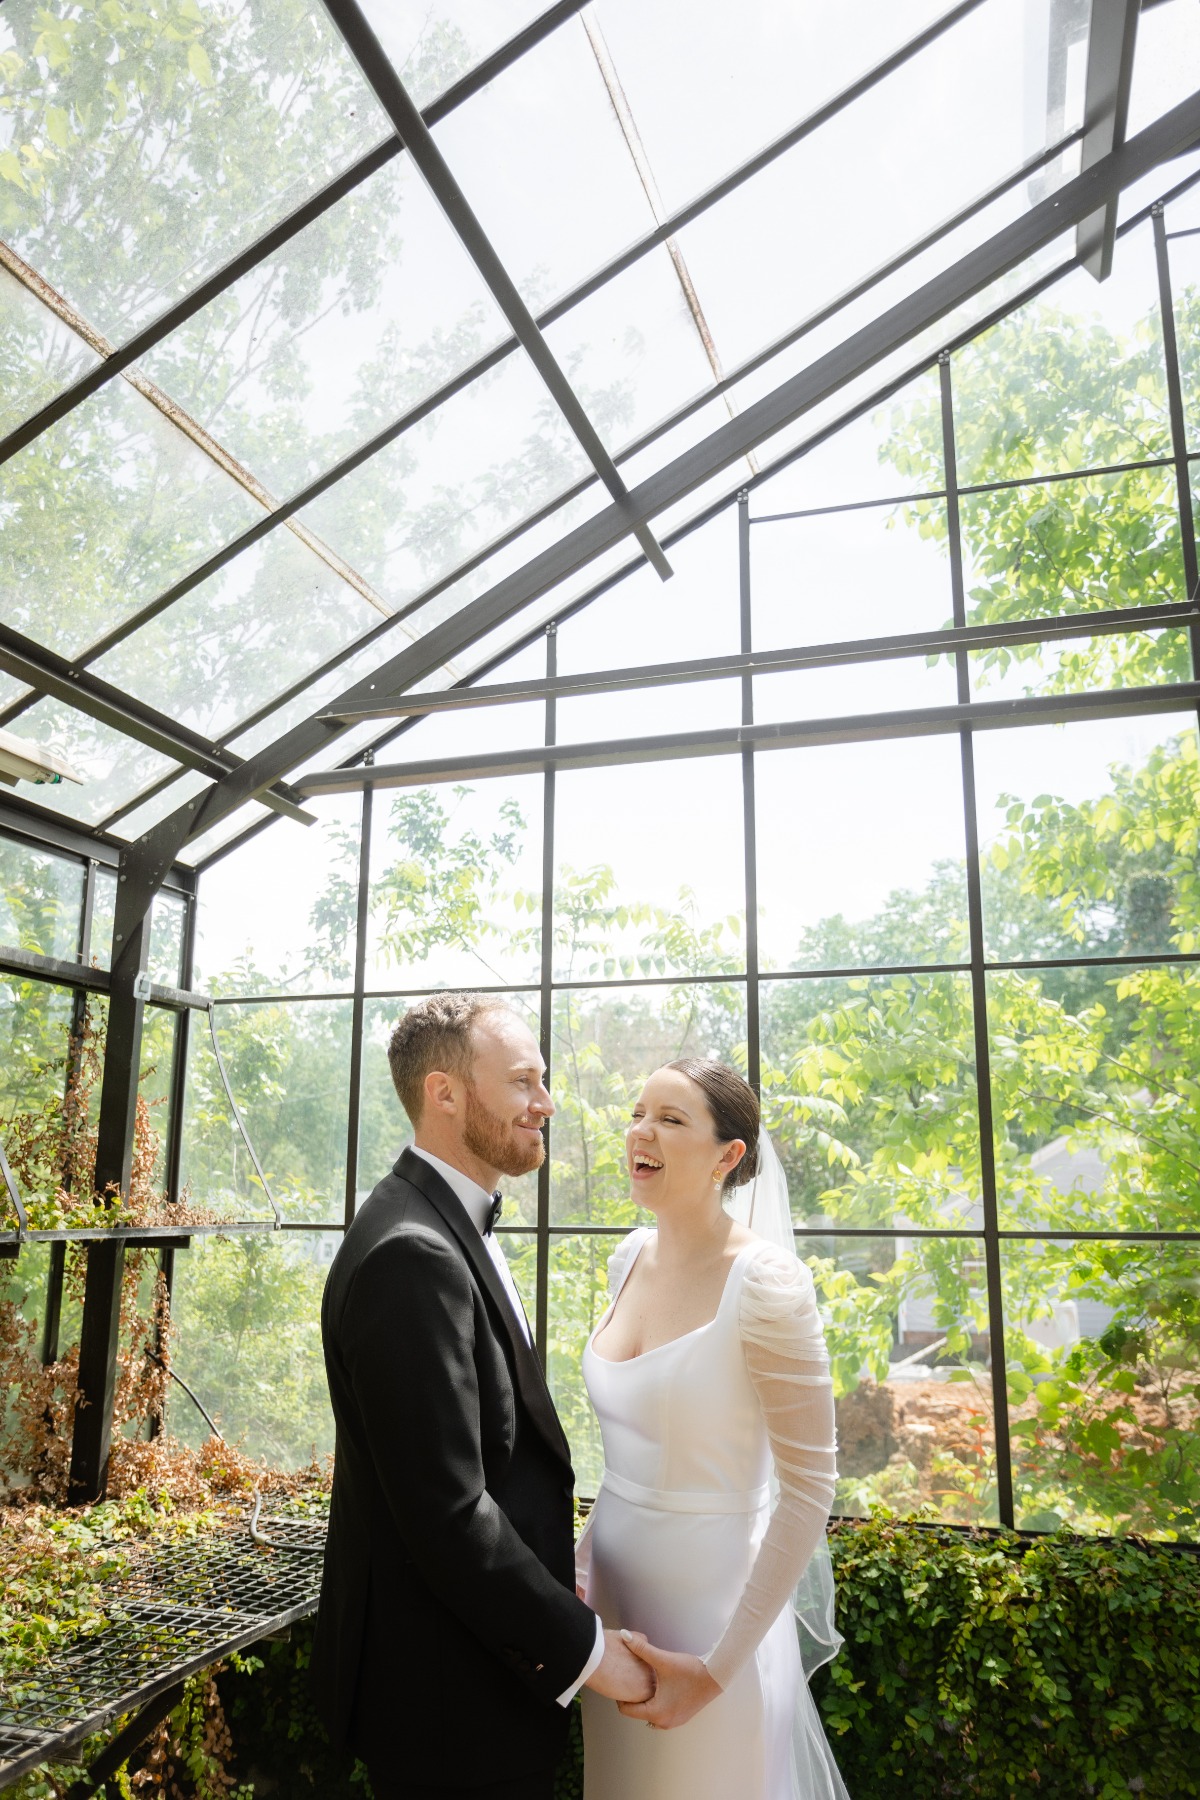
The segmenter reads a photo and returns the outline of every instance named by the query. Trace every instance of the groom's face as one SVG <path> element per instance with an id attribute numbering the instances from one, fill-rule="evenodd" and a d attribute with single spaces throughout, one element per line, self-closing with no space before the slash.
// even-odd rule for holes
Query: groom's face
<path id="1" fill-rule="evenodd" d="M 535 1038 L 518 1019 L 497 1013 L 478 1019 L 473 1030 L 475 1054 L 471 1080 L 464 1089 L 463 1137 L 466 1148 L 503 1176 L 515 1177 L 538 1169 L 546 1155 L 542 1126 L 555 1109 L 545 1085 L 545 1067 Z"/>

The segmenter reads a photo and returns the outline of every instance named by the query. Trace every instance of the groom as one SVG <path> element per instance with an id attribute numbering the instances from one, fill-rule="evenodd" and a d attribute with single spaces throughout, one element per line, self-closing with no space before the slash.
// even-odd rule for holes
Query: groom
<path id="1" fill-rule="evenodd" d="M 312 1660 L 318 1701 L 334 1742 L 365 1760 L 377 1800 L 552 1800 L 554 1770 L 566 1744 L 569 1702 L 584 1683 L 615 1700 L 645 1701 L 653 1688 L 649 1671 L 574 1593 L 572 1473 L 568 1451 L 506 1262 L 493 1233 L 498 1179 L 530 1173 L 544 1161 L 543 1122 L 554 1112 L 536 1039 L 498 999 L 439 993 L 408 1011 L 393 1032 L 388 1051 L 392 1077 L 416 1139 L 359 1210 L 331 1267 L 322 1305 L 323 1341 L 337 1437 L 328 1544 Z"/>

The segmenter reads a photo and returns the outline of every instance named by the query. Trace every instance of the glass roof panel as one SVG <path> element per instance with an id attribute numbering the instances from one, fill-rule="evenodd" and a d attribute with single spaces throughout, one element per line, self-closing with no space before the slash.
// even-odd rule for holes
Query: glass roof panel
<path id="1" fill-rule="evenodd" d="M 13 626 L 66 655 L 75 654 L 140 607 L 262 515 L 259 503 L 127 382 L 118 378 L 0 467 L 0 604 Z"/>
<path id="2" fill-rule="evenodd" d="M 151 829 L 189 799 L 193 798 L 210 785 L 210 778 L 194 770 L 184 770 L 178 777 L 168 780 L 162 785 L 154 784 L 148 798 L 140 804 L 133 806 L 116 821 L 106 820 L 105 829 L 129 840 L 135 839 Z"/>
<path id="3" fill-rule="evenodd" d="M 0 196 L 0 234 L 98 330 L 116 343 L 153 317 L 391 132 L 390 127 L 323 9 L 315 0 L 280 0 L 268 7 L 229 7 L 212 0 L 139 10 L 110 6 L 49 9 L 32 0 L 9 0 L 0 14 L 0 52 L 8 52 L 0 145 L 17 163 Z"/>
<path id="4" fill-rule="evenodd" d="M 99 360 L 94 351 L 14 276 L 0 264 L 0 438 L 42 407 Z"/>
<path id="5" fill-rule="evenodd" d="M 1025 106 L 1029 76 L 1021 33 L 1013 31 L 1008 0 L 991 0 L 888 79 L 678 234 L 678 238 L 721 355 L 731 365 L 746 357 L 1019 166 L 1031 149 L 1026 133 Z M 987 82 L 970 78 L 986 68 Z"/>
<path id="6" fill-rule="evenodd" d="M 1172 287 L 1185 414 L 1185 425 L 1188 448 L 1193 452 L 1200 450 L 1200 233 L 1191 236 L 1174 239 L 1169 246 Z"/>
<path id="7" fill-rule="evenodd" d="M 82 786 L 69 781 L 25 789 L 39 805 L 87 825 L 97 824 L 117 807 L 178 765 L 166 757 L 53 698 L 45 697 L 24 713 L 13 729 L 17 735 L 56 749 L 85 778 Z"/>
<path id="8" fill-rule="evenodd" d="M 398 606 L 453 569 L 465 557 L 563 491 L 590 470 L 590 464 L 527 358 L 521 353 L 510 356 L 498 369 L 480 378 L 302 511 L 300 519 L 348 560 L 391 606 Z M 587 406 L 592 397 L 582 390 L 580 397 Z"/>
<path id="9" fill-rule="evenodd" d="M 163 342 L 142 363 L 143 369 L 280 498 L 290 495 L 427 396 L 508 335 L 507 325 L 462 246 L 406 156 L 389 163 Z"/>
<path id="10" fill-rule="evenodd" d="M 783 133 L 949 9 L 943 0 L 844 0 L 836 7 L 778 5 L 776 0 L 743 0 L 734 14 L 723 0 L 665 0 L 650 8 L 641 0 L 597 0 L 593 10 L 665 205 L 672 212 Z"/>
<path id="11" fill-rule="evenodd" d="M 652 208 L 630 155 L 582 22 L 573 18 L 436 127 L 434 136 L 495 248 L 529 304 L 536 309 L 572 285 L 655 224 Z"/>
<path id="12" fill-rule="evenodd" d="M 247 714 L 377 621 L 380 613 L 288 530 L 280 528 L 234 559 L 221 570 L 112 649 L 95 664 L 96 674 L 157 707 L 208 738 L 221 739 Z"/>
<path id="13" fill-rule="evenodd" d="M 922 374 L 890 400 L 848 424 L 753 491 L 751 516 L 890 498 L 943 487 L 944 477 L 939 445 L 929 444 L 929 456 L 938 456 L 934 471 L 909 469 L 899 436 L 900 423 L 912 411 L 924 417 L 939 400 L 940 382 L 936 368 Z M 926 473 L 936 476 L 928 483 Z"/>
<path id="14" fill-rule="evenodd" d="M 1195 90 L 1197 73 L 1200 68 L 1200 7 L 1178 3 L 1164 4 L 1142 8 L 1139 15 L 1126 135 L 1132 136 Z"/>
<path id="15" fill-rule="evenodd" d="M 423 107 L 545 10 L 538 0 L 363 0 L 363 11 L 416 104 Z"/>

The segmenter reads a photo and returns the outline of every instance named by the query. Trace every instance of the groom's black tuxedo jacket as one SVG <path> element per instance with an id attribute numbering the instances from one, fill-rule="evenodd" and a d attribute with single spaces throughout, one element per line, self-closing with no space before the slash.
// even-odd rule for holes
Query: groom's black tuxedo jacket
<path id="1" fill-rule="evenodd" d="M 479 1233 L 449 1186 L 425 1160 L 406 1151 L 356 1215 L 331 1266 L 322 1306 L 324 1351 L 336 1428 L 336 1451 L 329 1534 L 312 1661 L 318 1703 L 335 1742 L 418 1783 L 471 1786 L 551 1767 L 564 1748 L 568 1714 L 555 1700 L 577 1677 L 595 1643 L 595 1617 L 574 1595 L 571 1468 L 567 1446 L 536 1356 L 528 1344 Z"/>

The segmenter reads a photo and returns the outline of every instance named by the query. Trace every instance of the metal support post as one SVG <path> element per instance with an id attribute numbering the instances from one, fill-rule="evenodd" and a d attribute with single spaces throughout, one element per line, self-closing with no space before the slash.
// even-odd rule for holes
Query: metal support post
<path id="1" fill-rule="evenodd" d="M 761 1044 L 758 942 L 755 763 L 753 749 L 745 750 L 742 757 L 744 825 L 746 1010 L 747 1038 L 747 1080 L 758 1094 L 761 1080 Z M 737 502 L 740 642 L 742 654 L 748 656 L 752 649 L 749 492 L 743 489 Z M 742 677 L 742 725 L 753 725 L 753 679 L 748 673 Z"/>
<path id="2" fill-rule="evenodd" d="M 354 974 L 354 995 L 352 1005 L 349 1093 L 343 1224 L 348 1228 L 355 1215 L 361 1134 L 361 1100 L 365 1011 L 365 977 L 366 949 L 369 921 L 371 840 L 373 824 L 373 790 L 367 785 L 363 790 L 361 807 Z M 368 751 L 364 759 L 368 765 L 373 761 L 373 753 Z"/>
<path id="3" fill-rule="evenodd" d="M 543 881 L 541 922 L 540 991 L 539 1000 L 541 1049 L 549 1073 L 553 1060 L 553 1004 L 555 773 L 549 769 L 544 776 L 543 813 Z M 548 1356 L 548 1301 L 550 1241 L 550 1146 L 553 1123 L 548 1120 L 545 1129 L 547 1154 L 538 1172 L 536 1261 L 535 1342 L 545 1368 Z M 557 672 L 557 625 L 553 621 L 546 627 L 546 679 L 552 682 Z M 545 741 L 548 746 L 556 741 L 556 701 L 551 693 L 545 704 Z"/>

